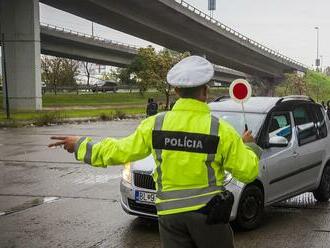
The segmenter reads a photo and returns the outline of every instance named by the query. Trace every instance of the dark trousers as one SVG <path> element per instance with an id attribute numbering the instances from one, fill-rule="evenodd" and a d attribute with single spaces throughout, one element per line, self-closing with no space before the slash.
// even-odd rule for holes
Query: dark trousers
<path id="1" fill-rule="evenodd" d="M 173 214 L 169 215 L 159 216 L 159 227 L 161 243 L 161 248 L 232 248 L 234 247 L 232 230 L 229 224 L 206 225 L 206 215 L 196 212 L 187 212 L 185 213 Z"/>

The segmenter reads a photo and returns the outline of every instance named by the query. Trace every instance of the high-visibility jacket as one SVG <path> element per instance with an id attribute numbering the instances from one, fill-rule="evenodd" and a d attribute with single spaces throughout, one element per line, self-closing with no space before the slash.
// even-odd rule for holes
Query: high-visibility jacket
<path id="1" fill-rule="evenodd" d="M 119 139 L 107 138 L 97 143 L 93 143 L 91 139 L 83 137 L 76 143 L 75 154 L 77 159 L 97 167 L 105 167 L 109 165 L 123 164 L 132 161 L 143 159 L 151 153 L 156 161 L 156 168 L 153 174 L 156 185 L 156 204 L 158 216 L 196 210 L 204 206 L 212 197 L 223 189 L 224 171 L 228 171 L 241 182 L 248 183 L 254 180 L 258 174 L 258 157 L 252 148 L 244 144 L 239 134 L 227 123 L 212 116 L 207 104 L 197 100 L 185 98 L 181 98 L 176 103 L 171 111 L 161 113 L 143 120 L 134 133 L 126 138 Z"/>

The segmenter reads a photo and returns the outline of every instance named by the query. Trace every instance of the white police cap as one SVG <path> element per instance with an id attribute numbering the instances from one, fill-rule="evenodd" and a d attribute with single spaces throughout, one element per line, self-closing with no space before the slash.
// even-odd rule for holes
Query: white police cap
<path id="1" fill-rule="evenodd" d="M 167 82 L 171 85 L 175 87 L 182 88 L 196 87 L 207 83 L 213 78 L 214 74 L 214 67 L 209 61 L 202 57 L 193 55 L 195 56 L 190 56 L 183 59 L 171 68 L 167 75 Z"/>

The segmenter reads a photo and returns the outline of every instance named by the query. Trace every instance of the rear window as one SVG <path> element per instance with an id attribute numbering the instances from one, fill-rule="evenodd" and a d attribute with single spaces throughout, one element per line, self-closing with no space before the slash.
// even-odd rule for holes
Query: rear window
<path id="1" fill-rule="evenodd" d="M 311 106 L 315 117 L 315 122 L 318 129 L 319 134 L 319 138 L 325 138 L 327 135 L 327 128 L 325 120 L 323 113 L 321 109 L 321 106 L 317 105 L 313 105 Z"/>
<path id="2" fill-rule="evenodd" d="M 294 108 L 293 113 L 295 124 L 298 130 L 298 139 L 299 145 L 303 145 L 314 141 L 317 140 L 318 136 L 318 132 L 313 118 L 313 114 L 308 109 L 307 105 L 301 105 Z"/>

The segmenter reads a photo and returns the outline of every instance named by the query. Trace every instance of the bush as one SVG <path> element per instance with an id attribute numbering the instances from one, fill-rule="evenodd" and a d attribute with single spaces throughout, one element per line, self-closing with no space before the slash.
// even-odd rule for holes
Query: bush
<path id="1" fill-rule="evenodd" d="M 99 117 L 100 120 L 103 121 L 108 121 L 113 120 L 113 116 L 110 112 L 110 115 L 105 113 L 101 113 Z"/>
<path id="2" fill-rule="evenodd" d="M 53 112 L 50 112 L 42 113 L 36 117 L 36 119 L 34 123 L 33 124 L 37 126 L 41 126 L 53 124 L 60 123 L 65 117 L 66 116 L 62 113 L 57 111 Z"/>
<path id="3" fill-rule="evenodd" d="M 122 111 L 118 110 L 116 110 L 113 117 L 117 119 L 121 119 L 119 120 L 126 118 L 126 114 Z"/>

